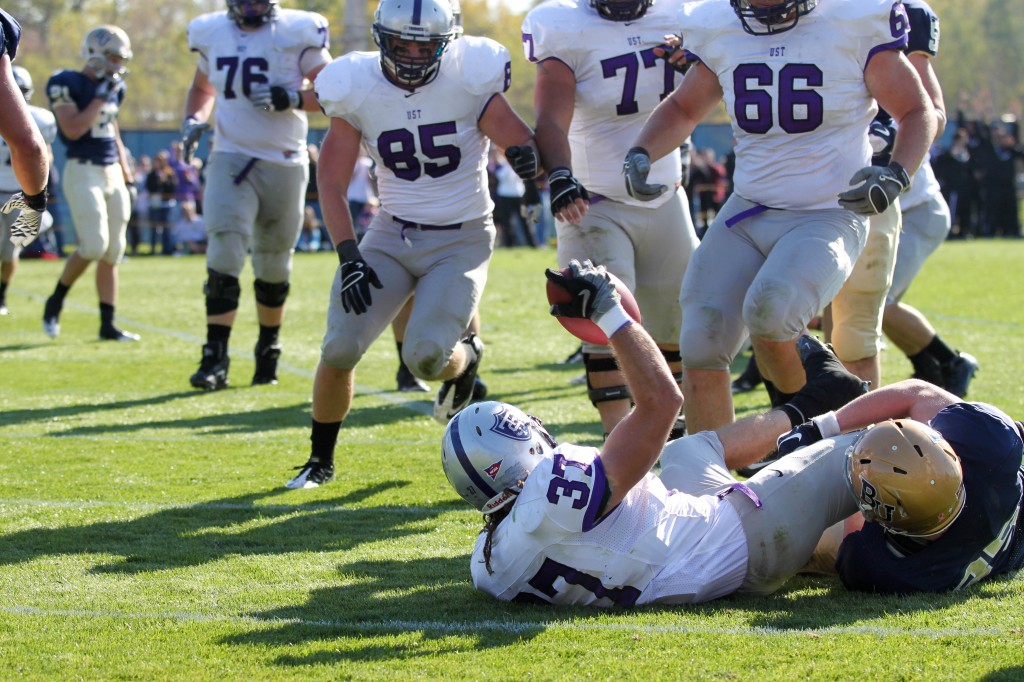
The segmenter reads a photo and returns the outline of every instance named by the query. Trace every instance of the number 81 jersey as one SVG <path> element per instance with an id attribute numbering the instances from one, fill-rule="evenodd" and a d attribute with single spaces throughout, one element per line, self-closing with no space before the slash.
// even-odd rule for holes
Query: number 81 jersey
<path id="1" fill-rule="evenodd" d="M 319 73 L 314 86 L 322 108 L 328 116 L 342 118 L 360 132 L 377 167 L 378 191 L 382 207 L 394 216 L 422 224 L 447 225 L 481 218 L 493 210 L 487 183 L 487 161 L 488 141 L 477 125 L 492 97 L 507 90 L 510 83 L 510 60 L 506 48 L 487 38 L 466 36 L 450 43 L 441 60 L 439 75 L 432 81 L 410 92 L 393 84 L 384 77 L 377 52 L 353 52 L 336 59 Z"/>

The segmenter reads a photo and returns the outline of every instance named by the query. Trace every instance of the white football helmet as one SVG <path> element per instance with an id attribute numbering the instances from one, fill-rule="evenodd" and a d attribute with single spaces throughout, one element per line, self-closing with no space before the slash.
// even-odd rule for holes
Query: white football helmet
<path id="1" fill-rule="evenodd" d="M 85 70 L 90 72 L 96 77 L 101 79 L 109 77 L 114 80 L 120 80 L 129 72 L 124 63 L 131 60 L 133 56 L 130 39 L 125 31 L 115 25 L 104 25 L 91 30 L 84 39 L 81 50 L 81 57 L 86 61 Z M 121 61 L 115 63 L 111 61 L 109 57 L 119 57 Z"/>
<path id="2" fill-rule="evenodd" d="M 452 10 L 455 34 L 453 39 L 457 39 L 464 34 L 463 19 L 460 0 L 450 0 L 450 3 Z"/>
<path id="3" fill-rule="evenodd" d="M 552 452 L 557 444 L 537 419 L 508 404 L 492 401 L 471 404 L 452 418 L 446 428 L 442 443 L 442 462 L 444 471 L 450 483 L 464 500 L 485 514 L 493 513 L 514 502 L 522 483 L 544 455 Z"/>
<path id="4" fill-rule="evenodd" d="M 946 440 L 930 426 L 911 420 L 889 420 L 868 428 L 847 451 L 847 480 L 861 510 L 867 519 L 880 524 L 894 534 L 924 538 L 939 534 L 950 526 L 962 511 L 966 499 L 960 460 Z"/>
<path id="5" fill-rule="evenodd" d="M 771 35 L 787 31 L 795 27 L 800 17 L 806 15 L 816 7 L 818 0 L 779 0 L 776 4 L 767 6 L 753 6 L 749 0 L 730 0 L 731 6 L 739 17 L 746 32 L 755 35 Z"/>
<path id="6" fill-rule="evenodd" d="M 278 0 L 227 0 L 227 8 L 228 16 L 241 28 L 257 28 L 270 22 L 273 18 L 278 4 Z"/>
<path id="7" fill-rule="evenodd" d="M 13 77 L 18 87 L 21 91 L 26 101 L 30 100 L 34 92 L 33 80 L 29 72 L 23 67 L 14 65 L 12 68 Z"/>
<path id="8" fill-rule="evenodd" d="M 458 36 L 450 0 L 381 0 L 374 15 L 372 31 L 374 40 L 380 51 L 381 68 L 390 81 L 402 87 L 417 87 L 427 84 L 436 77 L 439 71 L 441 58 L 450 41 Z M 411 41 L 430 44 L 431 52 L 428 56 L 411 55 L 397 46 L 395 41 Z"/>

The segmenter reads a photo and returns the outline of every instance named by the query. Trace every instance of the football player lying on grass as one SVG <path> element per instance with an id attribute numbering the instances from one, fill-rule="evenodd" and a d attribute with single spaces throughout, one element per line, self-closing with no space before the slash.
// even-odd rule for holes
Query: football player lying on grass
<path id="1" fill-rule="evenodd" d="M 475 587 L 502 600 L 565 604 L 620 605 L 702 602 L 734 593 L 761 594 L 772 592 L 804 565 L 825 529 L 858 510 L 844 475 L 845 460 L 840 454 L 855 437 L 827 439 L 783 458 L 744 483 L 736 480 L 729 471 L 760 459 L 791 426 L 790 417 L 781 409 L 737 422 L 715 432 L 702 432 L 664 444 L 683 400 L 663 356 L 649 335 L 626 314 L 604 268 L 573 261 L 569 275 L 549 270 L 548 277 L 574 294 L 570 303 L 553 306 L 553 314 L 589 318 L 607 334 L 636 402 L 636 408 L 614 427 L 601 449 L 556 443 L 535 418 L 506 403 L 491 402 L 472 404 L 450 420 L 443 438 L 443 469 L 458 494 L 485 514 L 486 526 L 476 542 L 470 565 Z M 798 341 L 808 381 L 789 405 L 808 418 L 837 408 L 866 390 L 861 381 L 844 370 L 830 350 L 808 335 Z M 660 456 L 663 469 L 660 478 L 650 472 Z"/>
<path id="2" fill-rule="evenodd" d="M 797 428 L 779 440 L 779 452 L 784 454 L 799 441 L 800 447 L 866 426 L 848 453 L 846 477 L 864 515 L 846 527 L 849 533 L 838 547 L 838 557 L 824 555 L 826 568 L 835 569 L 848 589 L 893 593 L 934 592 L 963 589 L 985 578 L 1016 571 L 1024 564 L 1024 516 L 1021 512 L 1024 469 L 1021 465 L 1024 446 L 1024 426 L 990 404 L 962 401 L 955 395 L 924 381 L 911 379 L 887 386 L 859 398 L 832 414 L 827 414 Z M 842 535 L 838 526 L 829 533 Z"/>

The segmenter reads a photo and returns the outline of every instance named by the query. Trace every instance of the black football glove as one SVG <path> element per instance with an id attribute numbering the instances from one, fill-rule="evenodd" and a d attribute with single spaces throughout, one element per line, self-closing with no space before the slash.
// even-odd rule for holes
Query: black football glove
<path id="1" fill-rule="evenodd" d="M 860 215 L 874 215 L 881 214 L 891 206 L 899 195 L 910 187 L 911 180 L 905 169 L 898 163 L 892 162 L 886 167 L 869 166 L 859 170 L 850 180 L 851 185 L 862 183 L 855 188 L 839 194 L 839 205 Z"/>
<path id="2" fill-rule="evenodd" d="M 524 180 L 525 190 L 520 203 L 520 214 L 527 229 L 532 230 L 535 225 L 539 222 L 541 216 L 542 202 L 536 183 L 532 180 Z"/>
<path id="3" fill-rule="evenodd" d="M 586 318 L 598 323 L 601 317 L 620 305 L 620 296 L 604 266 L 594 266 L 588 259 L 582 263 L 574 259 L 569 262 L 570 275 L 566 276 L 558 270 L 550 269 L 545 270 L 546 278 L 570 294 L 571 298 L 569 302 L 552 304 L 550 310 L 551 315 L 558 317 Z"/>
<path id="4" fill-rule="evenodd" d="M 579 181 L 573 176 L 570 169 L 565 167 L 560 167 L 551 171 L 548 175 L 548 182 L 550 190 L 552 215 L 556 215 L 562 210 L 579 199 L 589 201 L 589 194 Z"/>
<path id="5" fill-rule="evenodd" d="M 535 151 L 532 146 L 527 145 L 508 147 L 505 151 L 505 156 L 512 168 L 522 180 L 531 180 L 536 177 L 539 171 L 539 162 Z"/>
<path id="6" fill-rule="evenodd" d="M 846 370 L 831 348 L 813 336 L 804 334 L 798 339 L 797 346 L 806 375 L 806 383 L 782 408 L 790 418 L 793 425 L 797 426 L 812 418 L 837 409 L 868 391 L 868 383 Z"/>
<path id="7" fill-rule="evenodd" d="M 777 441 L 777 451 L 779 457 L 787 455 L 800 448 L 808 446 L 821 440 L 822 435 L 817 425 L 811 421 L 807 421 L 779 437 Z"/>
<path id="8" fill-rule="evenodd" d="M 651 168 L 651 162 L 648 152 L 640 147 L 633 147 L 626 154 L 623 170 L 627 193 L 632 197 L 641 201 L 651 201 L 665 193 L 669 189 L 664 185 L 651 185 L 647 183 L 647 178 Z"/>
<path id="9" fill-rule="evenodd" d="M 190 162 L 199 144 L 202 137 L 210 128 L 210 123 L 202 122 L 191 116 L 186 118 L 181 127 L 182 147 L 182 159 L 185 164 Z"/>
<path id="10" fill-rule="evenodd" d="M 46 189 L 44 189 L 40 194 L 27 196 L 20 192 L 16 193 L 0 208 L 0 212 L 6 214 L 19 209 L 21 213 L 10 228 L 10 242 L 16 246 L 24 247 L 34 240 L 39 232 L 42 217 L 47 205 Z"/>
<path id="11" fill-rule="evenodd" d="M 340 243 L 336 248 L 340 262 L 341 296 L 343 308 L 346 313 L 353 312 L 358 315 L 366 312 L 372 303 L 371 286 L 377 289 L 383 289 L 382 284 L 374 271 L 361 256 L 355 240 L 347 240 Z"/>

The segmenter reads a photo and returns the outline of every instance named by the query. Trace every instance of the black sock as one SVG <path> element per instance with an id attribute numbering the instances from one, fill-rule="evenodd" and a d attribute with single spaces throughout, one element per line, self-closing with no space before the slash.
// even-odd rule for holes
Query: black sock
<path id="1" fill-rule="evenodd" d="M 8 287 L 8 282 L 0 282 L 0 303 L 5 302 L 6 295 L 6 291 Z"/>
<path id="2" fill-rule="evenodd" d="M 63 303 L 67 293 L 70 289 L 70 286 L 65 285 L 59 281 L 58 282 L 52 296 L 59 303 Z"/>
<path id="3" fill-rule="evenodd" d="M 399 363 L 399 372 L 404 373 L 411 374 L 411 372 L 406 365 L 402 356 L 403 342 L 396 340 L 396 346 L 398 355 Z"/>
<path id="4" fill-rule="evenodd" d="M 207 342 L 222 342 L 226 348 L 231 332 L 232 328 L 226 325 L 212 324 L 207 324 Z"/>
<path id="5" fill-rule="evenodd" d="M 101 302 L 99 305 L 101 321 L 101 329 L 112 329 L 114 326 L 113 322 L 115 309 L 114 305 Z"/>
<path id="6" fill-rule="evenodd" d="M 260 324 L 258 345 L 262 347 L 268 347 L 277 343 L 279 337 L 280 325 L 276 326 L 267 326 Z M 230 326 L 228 329 L 228 333 L 230 333 Z"/>
<path id="7" fill-rule="evenodd" d="M 936 384 L 941 384 L 941 369 L 938 360 L 926 349 L 917 354 L 908 357 L 914 369 L 914 377 Z"/>
<path id="8" fill-rule="evenodd" d="M 324 466 L 333 466 L 334 452 L 342 421 L 325 423 L 312 419 L 311 441 L 312 445 L 310 461 L 319 463 Z"/>
<path id="9" fill-rule="evenodd" d="M 923 351 L 928 353 L 938 361 L 940 365 L 944 365 L 955 360 L 958 356 L 956 352 L 943 342 L 937 334 Z"/>
<path id="10" fill-rule="evenodd" d="M 776 388 L 774 384 L 768 380 L 764 380 L 764 385 L 770 399 L 771 406 L 774 408 L 780 407 L 791 400 L 795 393 L 785 393 Z"/>

